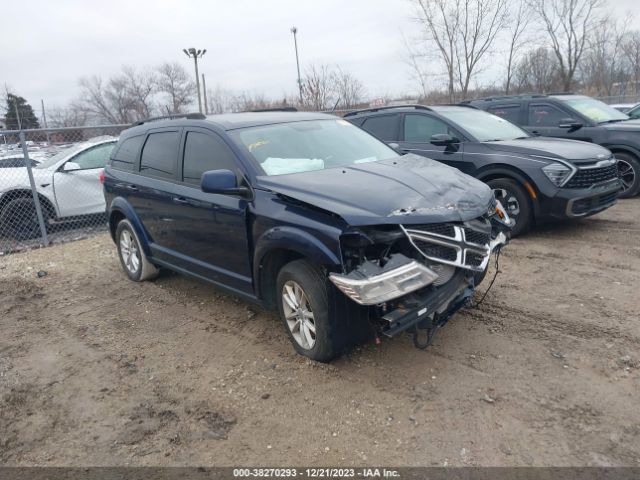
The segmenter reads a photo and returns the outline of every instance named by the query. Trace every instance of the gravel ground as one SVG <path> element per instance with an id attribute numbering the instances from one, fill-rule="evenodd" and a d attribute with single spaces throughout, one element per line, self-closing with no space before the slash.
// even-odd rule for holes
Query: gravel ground
<path id="1" fill-rule="evenodd" d="M 152 283 L 134 284 L 121 272 L 114 246 L 107 235 L 0 258 L 0 463 L 6 465 L 385 465 L 497 465 L 640 465 L 640 292 L 640 198 L 624 201 L 604 214 L 577 222 L 545 227 L 511 243 L 503 253 L 499 278 L 482 306 L 460 312 L 439 334 L 432 349 L 417 351 L 408 336 L 364 346 L 326 366 L 295 355 L 276 316 L 189 278 L 167 273 Z"/>

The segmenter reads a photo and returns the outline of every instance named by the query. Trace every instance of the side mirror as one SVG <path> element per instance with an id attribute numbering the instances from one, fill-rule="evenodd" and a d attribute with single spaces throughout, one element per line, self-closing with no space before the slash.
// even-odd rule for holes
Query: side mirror
<path id="1" fill-rule="evenodd" d="M 403 155 L 406 153 L 401 149 L 399 144 L 394 142 L 390 142 L 386 144 L 388 145 L 388 146 L 398 153 L 398 155 Z"/>
<path id="2" fill-rule="evenodd" d="M 431 144 L 439 146 L 445 146 L 457 143 L 459 143 L 459 139 L 448 134 L 433 134 L 430 140 Z"/>
<path id="3" fill-rule="evenodd" d="M 62 170 L 65 172 L 67 172 L 79 170 L 81 169 L 80 165 L 74 162 L 66 162 L 63 166 Z"/>
<path id="4" fill-rule="evenodd" d="M 201 179 L 201 190 L 206 193 L 247 196 L 250 192 L 248 188 L 243 186 L 239 186 L 236 174 L 229 170 L 211 170 L 203 173 Z"/>
<path id="5" fill-rule="evenodd" d="M 560 120 L 559 125 L 558 123 L 559 128 L 564 128 L 569 129 L 576 130 L 582 127 L 583 127 L 583 123 L 580 122 L 575 119 L 571 118 L 567 118 Z"/>

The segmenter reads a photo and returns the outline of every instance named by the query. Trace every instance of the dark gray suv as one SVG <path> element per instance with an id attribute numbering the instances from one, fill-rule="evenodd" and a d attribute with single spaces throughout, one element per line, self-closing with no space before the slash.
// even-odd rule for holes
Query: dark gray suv
<path id="1" fill-rule="evenodd" d="M 618 169 L 622 184 L 621 198 L 631 197 L 640 193 L 640 120 L 633 120 L 627 115 L 594 98 L 573 94 L 558 94 L 542 95 L 527 95 L 492 97 L 463 102 L 464 105 L 469 105 L 492 113 L 520 126 L 533 135 L 549 137 L 556 137 L 589 142 L 600 145 L 613 152 L 618 161 Z"/>

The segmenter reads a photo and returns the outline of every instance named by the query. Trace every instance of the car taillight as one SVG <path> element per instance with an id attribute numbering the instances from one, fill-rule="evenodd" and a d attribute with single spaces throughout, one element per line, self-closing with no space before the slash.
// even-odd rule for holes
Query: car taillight
<path id="1" fill-rule="evenodd" d="M 101 170 L 99 174 L 99 180 L 101 184 L 104 184 L 105 182 L 105 174 L 104 170 Z"/>

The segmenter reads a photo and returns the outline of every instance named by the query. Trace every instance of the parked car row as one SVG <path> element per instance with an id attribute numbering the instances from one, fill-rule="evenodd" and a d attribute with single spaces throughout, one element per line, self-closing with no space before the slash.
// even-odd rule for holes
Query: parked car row
<path id="1" fill-rule="evenodd" d="M 108 136 L 95 138 L 85 142 L 78 143 L 50 157 L 36 156 L 32 161 L 32 171 L 44 218 L 47 223 L 66 221 L 88 215 L 105 214 L 105 204 L 99 175 L 106 164 L 117 138 Z M 0 235 L 7 235 L 18 239 L 38 236 L 40 232 L 27 171 L 22 156 L 0 158 Z"/>
<path id="2" fill-rule="evenodd" d="M 119 138 L 101 138 L 75 146 L 34 166 L 37 188 L 49 221 L 105 212 L 124 272 L 133 281 L 150 280 L 165 268 L 198 278 L 277 312 L 296 351 L 317 361 L 330 361 L 354 344 L 374 338 L 412 332 L 416 346 L 425 348 L 456 311 L 468 304 L 492 261 L 513 236 L 524 234 L 534 223 L 549 219 L 573 219 L 599 213 L 615 204 L 619 197 L 637 194 L 640 123 L 591 98 L 575 95 L 529 95 L 481 99 L 450 106 L 411 105 L 373 108 L 352 112 L 341 118 L 320 113 L 269 111 L 206 116 L 193 114 L 144 121 L 123 132 Z M 37 228 L 27 178 L 6 186 L 0 179 L 0 223 L 11 235 Z"/>

